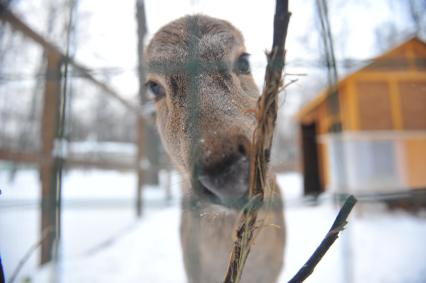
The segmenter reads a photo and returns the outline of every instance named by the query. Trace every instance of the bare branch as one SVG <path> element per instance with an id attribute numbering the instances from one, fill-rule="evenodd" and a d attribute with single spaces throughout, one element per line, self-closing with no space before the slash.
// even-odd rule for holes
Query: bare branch
<path id="1" fill-rule="evenodd" d="M 41 239 L 32 245 L 25 254 L 19 262 L 17 266 L 12 273 L 12 274 L 8 282 L 9 283 L 13 283 L 18 275 L 20 271 L 25 264 L 29 259 L 34 252 L 38 249 L 51 233 L 55 232 L 54 231 L 51 226 L 43 231 Z"/>
<path id="2" fill-rule="evenodd" d="M 347 223 L 347 219 L 349 215 L 357 200 L 352 194 L 346 200 L 344 204 L 340 210 L 333 224 L 323 240 L 313 254 L 309 259 L 298 272 L 288 283 L 297 283 L 302 282 L 311 275 L 314 270 L 316 266 L 319 262 L 336 240 L 339 234 L 344 228 Z"/>
<path id="3" fill-rule="evenodd" d="M 244 266 L 250 251 L 258 225 L 257 220 L 258 212 L 263 204 L 265 186 L 272 140 L 276 121 L 278 108 L 278 95 L 280 87 L 283 85 L 282 79 L 282 75 L 285 59 L 285 52 L 284 47 L 286 39 L 290 15 L 288 8 L 288 0 L 276 0 L 276 7 L 274 21 L 274 33 L 272 50 L 267 56 L 268 62 L 265 77 L 265 84 L 262 94 L 257 103 L 257 108 L 256 112 L 257 124 L 253 134 L 252 146 L 250 152 L 249 193 L 249 202 L 243 209 L 236 231 L 236 237 L 225 277 L 224 282 L 240 282 Z"/>

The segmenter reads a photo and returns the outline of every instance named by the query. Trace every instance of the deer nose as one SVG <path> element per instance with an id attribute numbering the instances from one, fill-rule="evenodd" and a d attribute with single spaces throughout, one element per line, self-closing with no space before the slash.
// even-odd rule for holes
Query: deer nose
<path id="1" fill-rule="evenodd" d="M 249 163 L 244 146 L 238 146 L 237 152 L 230 155 L 215 163 L 208 166 L 202 166 L 198 179 L 203 186 L 211 193 L 215 195 L 224 204 L 232 203 L 242 198 L 246 193 L 248 189 L 248 185 Z"/>

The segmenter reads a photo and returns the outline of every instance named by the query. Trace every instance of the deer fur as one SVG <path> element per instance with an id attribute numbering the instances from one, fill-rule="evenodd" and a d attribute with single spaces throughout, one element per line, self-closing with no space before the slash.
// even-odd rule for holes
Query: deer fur
<path id="1" fill-rule="evenodd" d="M 147 93 L 155 99 L 157 127 L 164 147 L 172 161 L 181 173 L 184 181 L 181 222 L 181 241 L 185 268 L 189 282 L 215 283 L 223 281 L 233 241 L 232 237 L 239 210 L 235 205 L 247 195 L 248 169 L 248 155 L 251 138 L 256 123 L 254 111 L 259 93 L 249 69 L 244 41 L 240 32 L 228 22 L 200 15 L 182 17 L 166 25 L 155 34 L 145 50 L 145 62 L 147 81 Z M 273 205 L 268 209 L 263 209 L 258 217 L 266 220 L 260 231 L 247 261 L 241 282 L 276 282 L 282 268 L 285 234 L 281 196 L 272 174 L 269 179 L 267 198 L 272 200 Z"/>

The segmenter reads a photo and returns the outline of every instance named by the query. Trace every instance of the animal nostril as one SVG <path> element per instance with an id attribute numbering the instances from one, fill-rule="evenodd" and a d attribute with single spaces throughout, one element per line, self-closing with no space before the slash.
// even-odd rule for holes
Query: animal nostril
<path id="1" fill-rule="evenodd" d="M 247 153 L 246 150 L 245 146 L 243 144 L 239 144 L 238 147 L 238 149 L 239 153 L 245 156 L 246 156 Z"/>
<path id="2" fill-rule="evenodd" d="M 271 153 L 269 149 L 265 149 L 264 154 L 267 162 L 270 162 L 270 157 Z"/>

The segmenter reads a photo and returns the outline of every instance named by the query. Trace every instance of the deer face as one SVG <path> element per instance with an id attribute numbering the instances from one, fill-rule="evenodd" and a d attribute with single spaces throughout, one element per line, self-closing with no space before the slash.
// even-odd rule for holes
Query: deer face
<path id="1" fill-rule="evenodd" d="M 251 74 L 250 67 L 242 36 L 239 31 L 227 22 L 204 16 L 188 16 L 170 23 L 158 31 L 149 44 L 145 52 L 147 75 L 146 92 L 155 100 L 156 110 L 156 122 L 164 147 L 174 163 L 192 182 L 192 189 L 198 196 L 210 198 L 224 204 L 230 203 L 242 197 L 247 192 L 248 172 L 248 156 L 251 137 L 255 123 L 255 118 L 253 113 L 259 93 Z"/>

